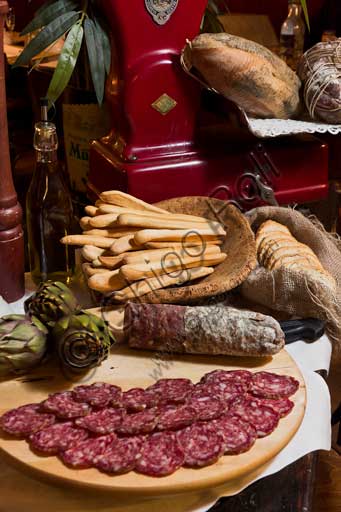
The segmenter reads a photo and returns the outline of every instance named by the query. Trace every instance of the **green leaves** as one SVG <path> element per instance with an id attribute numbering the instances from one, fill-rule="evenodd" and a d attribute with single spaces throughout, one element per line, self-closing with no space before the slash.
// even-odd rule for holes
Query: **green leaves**
<path id="1" fill-rule="evenodd" d="M 101 34 L 96 27 L 96 25 L 92 19 L 86 18 L 84 24 L 85 39 L 87 48 L 92 79 L 95 90 L 98 103 L 101 105 L 103 101 L 104 95 L 105 80 L 106 74 L 105 69 L 104 58 Z"/>
<path id="2" fill-rule="evenodd" d="M 63 14 L 70 12 L 72 10 L 77 10 L 77 7 L 79 7 L 79 0 L 54 0 L 53 4 L 45 3 L 40 11 L 35 17 L 24 29 L 20 35 L 25 35 L 30 33 L 47 25 L 54 20 Z"/>
<path id="3" fill-rule="evenodd" d="M 47 94 L 48 97 L 51 102 L 55 102 L 65 89 L 70 79 L 76 64 L 82 44 L 84 31 L 80 21 L 70 29 L 66 39 L 50 84 Z"/>
<path id="4" fill-rule="evenodd" d="M 305 18 L 309 31 L 310 31 L 310 26 L 308 10 L 306 0 L 301 0 L 301 2 Z"/>
<path id="5" fill-rule="evenodd" d="M 107 32 L 98 19 L 95 19 L 95 23 L 97 34 L 98 32 L 98 37 L 101 41 L 104 60 L 104 65 L 106 73 L 107 74 L 109 74 L 111 66 L 111 44 L 110 39 Z"/>
<path id="6" fill-rule="evenodd" d="M 79 12 L 71 11 L 60 16 L 53 21 L 39 32 L 37 36 L 32 40 L 19 56 L 14 65 L 15 67 L 29 64 L 30 60 L 44 50 L 67 32 L 79 19 Z"/>

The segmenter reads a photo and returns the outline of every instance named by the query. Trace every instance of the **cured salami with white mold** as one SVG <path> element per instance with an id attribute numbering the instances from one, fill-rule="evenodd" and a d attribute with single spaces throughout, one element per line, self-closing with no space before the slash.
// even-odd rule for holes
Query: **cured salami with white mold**
<path id="1" fill-rule="evenodd" d="M 125 309 L 125 331 L 130 347 L 139 349 L 179 353 L 217 355 L 249 356 L 253 357 L 270 356 L 277 353 L 285 346 L 285 336 L 278 322 L 271 317 L 259 313 L 222 306 L 192 307 L 162 304 L 148 304 L 128 303 Z"/>

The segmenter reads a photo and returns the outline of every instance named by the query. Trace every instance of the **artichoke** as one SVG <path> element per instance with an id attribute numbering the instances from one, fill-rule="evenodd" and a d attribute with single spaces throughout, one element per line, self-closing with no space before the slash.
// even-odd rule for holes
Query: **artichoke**
<path id="1" fill-rule="evenodd" d="M 108 357 L 111 347 L 115 341 L 114 337 L 104 320 L 96 316 L 83 311 L 79 311 L 72 315 L 63 318 L 56 323 L 52 333 L 56 346 L 58 355 L 61 363 L 64 368 L 75 373 L 87 371 L 92 368 L 98 366 Z"/>
<path id="2" fill-rule="evenodd" d="M 26 300 L 24 305 L 26 314 L 30 316 L 34 316 L 40 320 L 44 325 L 51 329 L 52 329 L 57 321 L 63 317 L 71 314 L 79 308 L 77 301 L 71 290 L 64 284 L 60 282 L 53 282 L 49 281 L 41 284 L 36 293 Z"/>
<path id="3" fill-rule="evenodd" d="M 40 321 L 33 317 L 31 320 L 23 315 L 10 315 L 0 318 L 0 377 L 6 376 L 12 373 L 22 373 L 38 365 L 41 361 L 45 354 L 47 345 L 46 338 L 48 331 Z"/>

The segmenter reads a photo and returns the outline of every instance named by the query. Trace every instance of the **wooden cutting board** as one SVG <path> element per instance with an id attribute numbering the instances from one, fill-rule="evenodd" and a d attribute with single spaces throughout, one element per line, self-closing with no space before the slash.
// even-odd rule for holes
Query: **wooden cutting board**
<path id="1" fill-rule="evenodd" d="M 172 475 L 162 478 L 154 478 L 141 475 L 134 472 L 119 476 L 109 476 L 94 469 L 84 470 L 73 470 L 66 467 L 55 457 L 40 457 L 31 452 L 26 442 L 0 437 L 0 452 L 10 461 L 20 466 L 22 470 L 52 481 L 130 495 L 141 495 L 148 496 L 188 492 L 209 488 L 241 478 L 267 462 L 286 446 L 299 428 L 305 412 L 306 394 L 305 384 L 300 371 L 285 349 L 272 358 L 265 359 L 196 356 L 181 356 L 166 358 L 150 352 L 135 351 L 123 345 L 115 348 L 110 357 L 102 366 L 83 378 L 81 382 L 89 384 L 100 380 L 120 385 L 124 390 L 140 386 L 145 387 L 153 383 L 158 379 L 168 377 L 187 377 L 196 382 L 207 372 L 217 369 L 248 369 L 252 371 L 269 370 L 281 374 L 294 376 L 301 384 L 293 399 L 296 405 L 290 415 L 280 421 L 278 428 L 268 437 L 257 440 L 254 446 L 249 452 L 236 456 L 224 456 L 214 465 L 197 470 L 182 468 Z M 0 382 L 0 415 L 9 409 L 28 403 L 41 401 L 50 393 L 71 388 L 80 383 L 71 380 L 52 365 L 46 365 L 30 375 L 30 378 Z"/>

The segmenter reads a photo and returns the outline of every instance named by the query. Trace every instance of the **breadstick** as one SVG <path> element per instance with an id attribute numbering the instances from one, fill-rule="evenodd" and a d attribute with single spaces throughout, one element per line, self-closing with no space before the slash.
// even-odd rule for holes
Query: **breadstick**
<path id="1" fill-rule="evenodd" d="M 167 274 L 159 275 L 161 276 L 146 279 L 142 281 L 138 281 L 115 293 L 114 298 L 120 302 L 124 302 L 144 295 L 151 292 L 170 286 L 181 285 L 187 282 L 201 278 L 211 274 L 214 272 L 214 268 L 210 267 L 197 267 L 199 268 L 188 269 L 179 275 L 180 276 L 173 277 Z"/>
<path id="2" fill-rule="evenodd" d="M 98 208 L 94 207 L 96 206 L 89 205 L 84 208 L 85 212 L 88 216 L 92 217 L 98 214 Z"/>
<path id="3" fill-rule="evenodd" d="M 195 241 L 199 244 L 204 240 L 215 240 L 222 235 L 217 234 L 214 230 L 208 229 L 200 229 L 196 228 L 192 230 L 188 229 L 180 230 L 156 230 L 158 229 L 150 230 L 142 230 L 136 233 L 134 240 L 137 244 L 142 245 L 148 242 L 155 241 L 159 241 L 182 242 L 186 243 L 190 241 L 192 242 Z M 223 233 L 221 234 L 226 234 L 222 229 Z"/>
<path id="4" fill-rule="evenodd" d="M 79 246 L 92 245 L 99 248 L 109 249 L 112 244 L 112 239 L 103 237 L 99 237 L 83 235 L 69 235 L 64 237 L 60 240 L 62 244 L 69 245 L 74 245 Z"/>
<path id="5" fill-rule="evenodd" d="M 142 264 L 147 263 L 155 262 L 168 259 L 181 258 L 181 259 L 187 256 L 194 257 L 200 257 L 204 258 L 208 254 L 217 254 L 221 252 L 219 246 L 210 246 L 206 248 L 197 246 L 195 250 L 186 252 L 182 249 L 178 249 L 174 250 L 170 249 L 164 249 L 144 251 L 136 251 L 132 253 L 127 253 L 123 260 L 123 264 L 132 265 L 142 263 Z"/>
<path id="6" fill-rule="evenodd" d="M 118 216 L 117 221 L 117 226 L 128 227 L 158 229 L 170 229 L 174 230 L 183 229 L 193 229 L 197 228 L 202 229 L 209 229 L 214 230 L 214 233 L 223 235 L 225 232 L 221 224 L 213 221 L 205 220 L 198 222 L 190 220 L 177 220 L 170 216 L 164 216 L 160 217 L 160 215 L 153 217 L 146 216 L 142 214 L 132 214 L 126 213 Z M 91 226 L 96 220 L 95 218 L 92 224 L 90 221 Z"/>
<path id="7" fill-rule="evenodd" d="M 108 271 L 108 269 L 104 268 L 95 268 L 89 263 L 84 263 L 82 266 L 83 271 L 86 276 L 89 277 L 90 277 L 97 274 L 103 273 Z"/>
<path id="8" fill-rule="evenodd" d="M 104 273 L 96 274 L 88 279 L 88 284 L 89 288 L 102 293 L 107 293 L 119 290 L 127 286 L 127 283 L 124 278 L 119 272 L 119 270 L 115 270 L 113 271 L 107 271 Z"/>
<path id="9" fill-rule="evenodd" d="M 81 253 L 84 259 L 91 262 L 100 256 L 102 256 L 106 251 L 105 249 L 101 249 L 97 247 L 89 245 L 86 245 L 82 248 Z"/>
<path id="10" fill-rule="evenodd" d="M 121 266 L 124 258 L 126 254 L 130 254 L 128 253 L 123 253 L 117 256 L 100 256 L 99 259 L 100 263 L 105 267 L 112 270 L 117 268 Z"/>
<path id="11" fill-rule="evenodd" d="M 80 219 L 79 223 L 82 230 L 86 230 L 90 229 L 89 222 L 91 219 L 91 217 L 84 217 Z"/>
<path id="12" fill-rule="evenodd" d="M 149 265 L 145 264 L 125 265 L 120 268 L 119 272 L 128 282 L 132 282 L 150 277 L 155 277 L 162 274 L 183 271 L 189 268 L 198 267 L 214 266 L 225 260 L 226 254 L 222 253 L 218 254 L 207 255 L 204 259 L 199 257 L 186 257 L 179 259 L 155 262 Z"/>
<path id="13" fill-rule="evenodd" d="M 137 210 L 125 208 L 103 203 L 100 204 L 102 205 L 98 207 L 98 213 L 101 214 L 142 214 L 144 216 L 154 218 L 160 218 L 160 214 L 154 212 L 144 211 L 142 212 Z M 170 212 L 165 212 L 165 217 L 170 218 L 176 220 L 188 221 L 192 221 L 201 223 L 205 223 L 209 220 L 203 217 L 183 214 L 174 214 Z"/>
<path id="14" fill-rule="evenodd" d="M 189 242 L 185 241 L 181 242 L 149 242 L 144 245 L 150 249 L 163 249 L 167 248 L 171 250 L 175 250 L 185 248 L 197 247 L 200 248 L 204 246 L 218 245 L 222 245 L 223 240 L 206 240 L 202 239 L 204 240 Z"/>
<path id="15" fill-rule="evenodd" d="M 134 235 L 128 235 L 122 237 L 118 239 L 113 243 L 111 242 L 110 251 L 115 255 L 119 255 L 125 252 L 138 250 L 140 247 L 139 245 L 135 243 L 134 239 Z"/>
<path id="16" fill-rule="evenodd" d="M 114 204 L 114 205 L 133 209 L 141 211 L 152 211 L 161 214 L 167 214 L 168 212 L 147 203 L 141 200 L 123 192 L 113 190 L 115 191 L 107 191 L 100 194 L 100 200 L 107 203 Z"/>
<path id="17" fill-rule="evenodd" d="M 116 227 L 117 225 L 117 221 L 119 214 L 105 214 L 103 215 L 99 215 L 90 219 L 89 224 L 91 227 L 96 228 L 105 228 Z"/>
<path id="18" fill-rule="evenodd" d="M 84 232 L 83 233 L 83 234 L 91 236 L 103 236 L 108 238 L 117 239 L 123 237 L 121 236 L 133 235 L 137 232 L 135 231 L 124 230 L 114 229 L 91 229 Z M 114 240 L 112 240 L 113 244 Z"/>

